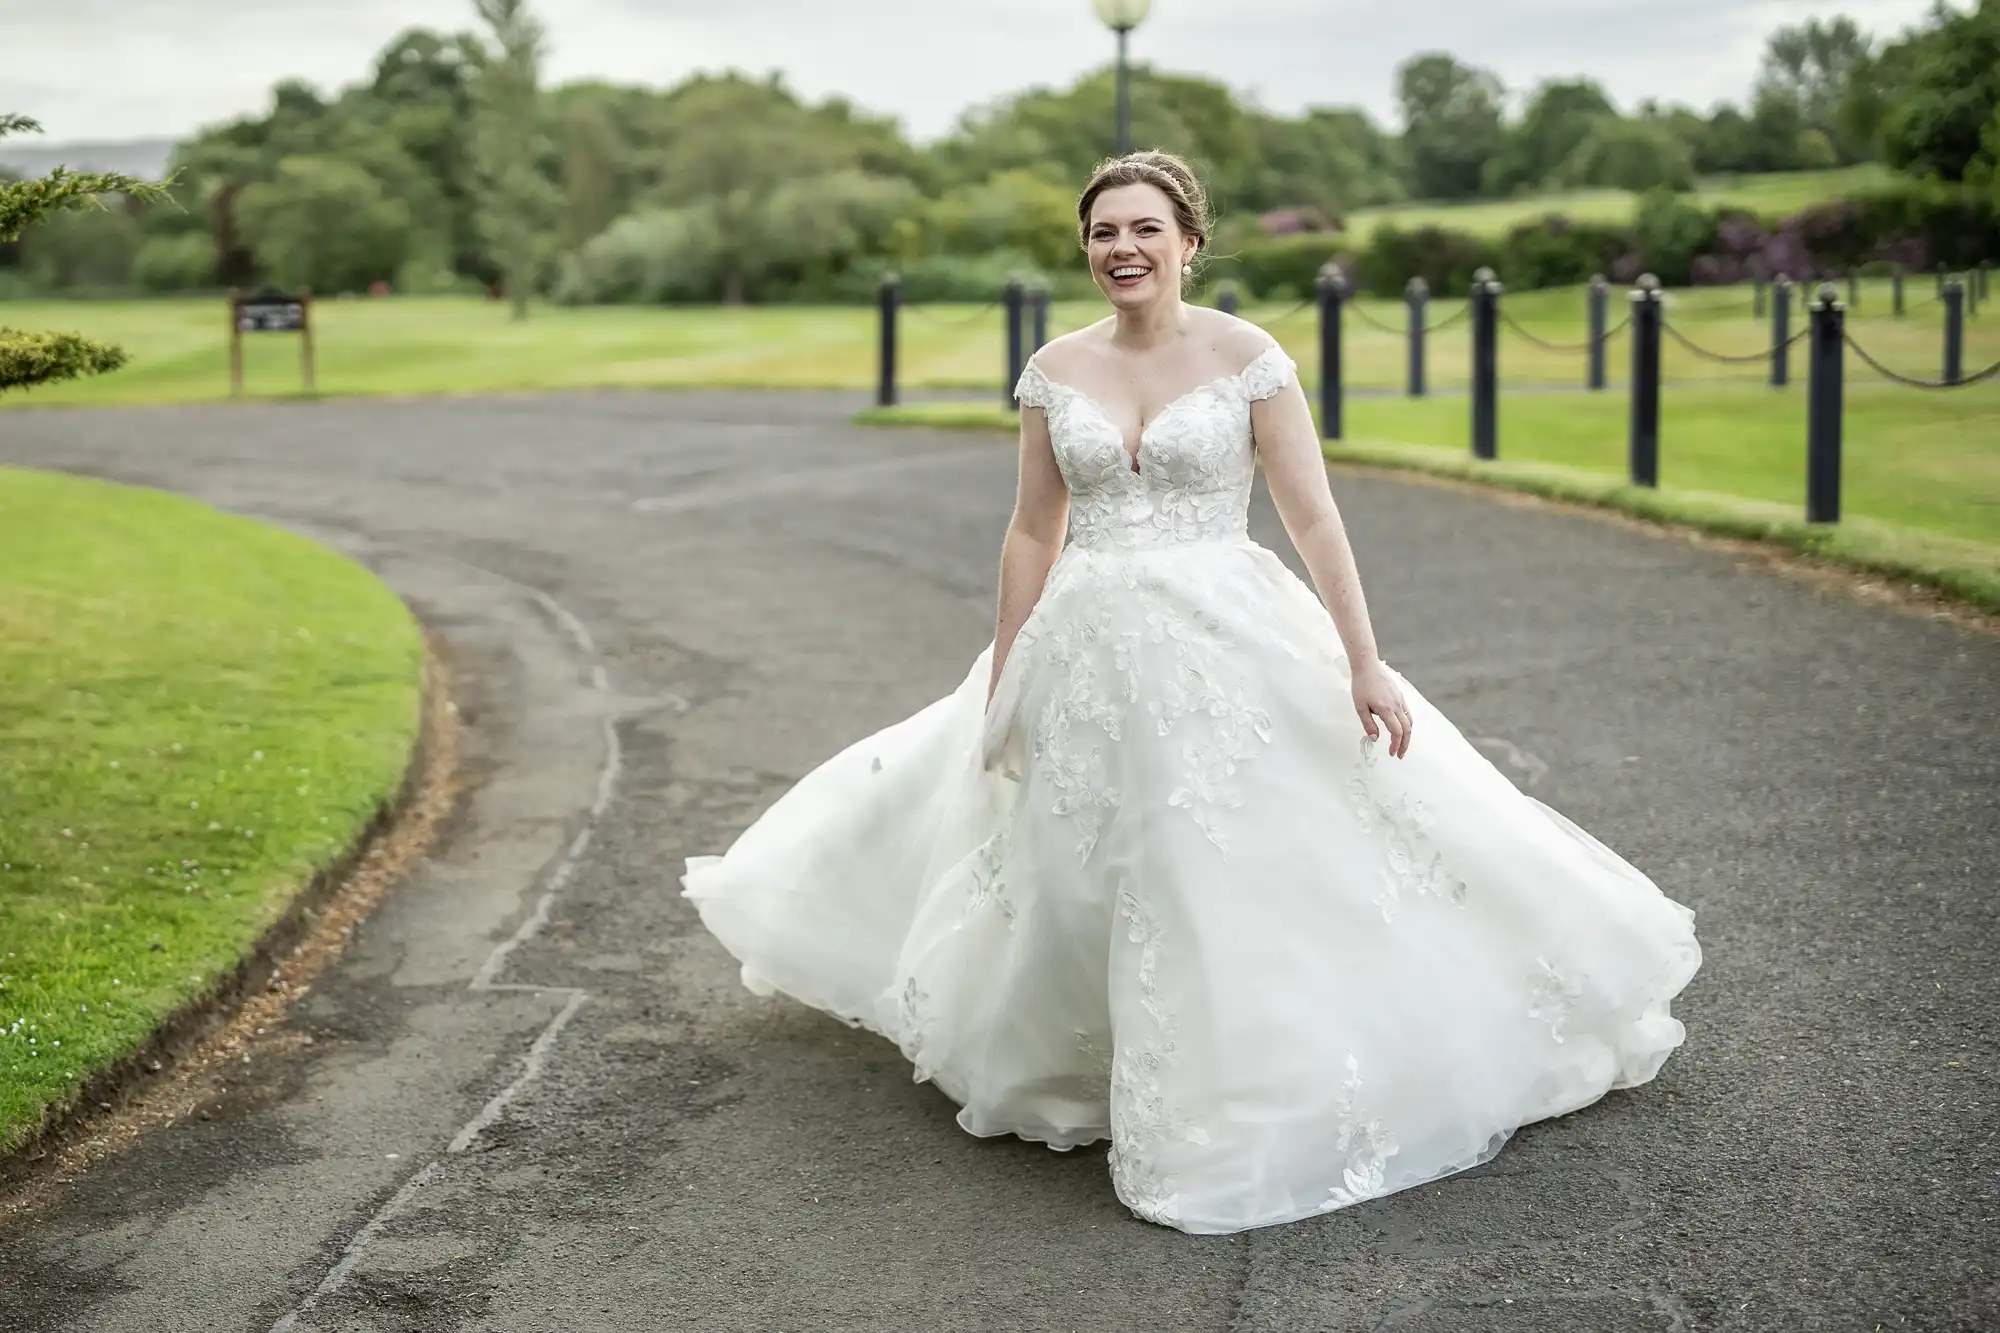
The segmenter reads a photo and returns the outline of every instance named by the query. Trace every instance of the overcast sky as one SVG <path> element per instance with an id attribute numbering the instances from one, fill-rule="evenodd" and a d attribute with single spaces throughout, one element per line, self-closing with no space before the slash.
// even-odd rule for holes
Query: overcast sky
<path id="1" fill-rule="evenodd" d="M 1414 51 L 1442 49 L 1494 70 L 1516 91 L 1546 76 L 1591 75 L 1625 107 L 1647 97 L 1706 106 L 1745 95 L 1767 33 L 1782 24 L 1843 11 L 1880 36 L 1919 20 L 1928 0 L 1399 0 L 1155 0 L 1152 17 L 1133 36 L 1134 58 L 1219 79 L 1277 112 L 1318 104 L 1358 104 L 1391 123 L 1393 70 Z M 551 33 L 550 76 L 667 85 L 696 70 L 783 71 L 794 88 L 813 98 L 842 93 L 870 110 L 896 115 L 919 140 L 938 136 L 967 106 L 1029 85 L 1059 85 L 1110 57 L 1112 38 L 1095 20 L 1088 0 L 845 0 L 536 0 Z M 471 0 L 0 0 L 0 110 L 32 114 L 46 126 L 47 142 L 185 134 L 199 126 L 264 108 L 275 80 L 298 75 L 328 90 L 362 77 L 373 55 L 405 26 L 469 27 Z"/>

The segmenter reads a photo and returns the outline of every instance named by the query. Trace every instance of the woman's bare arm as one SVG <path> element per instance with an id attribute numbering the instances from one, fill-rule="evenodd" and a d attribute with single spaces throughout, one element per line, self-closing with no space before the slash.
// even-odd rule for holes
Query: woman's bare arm
<path id="1" fill-rule="evenodd" d="M 1375 717 L 1380 717 L 1391 733 L 1390 753 L 1398 758 L 1407 751 L 1411 718 L 1401 690 L 1381 662 L 1351 546 L 1329 485 L 1316 429 L 1301 385 L 1293 378 L 1274 397 L 1251 403 L 1252 426 L 1274 503 L 1289 536 L 1306 565 L 1321 600 L 1327 606 L 1347 654 L 1353 678 L 1354 703 L 1368 737 L 1378 736 Z"/>
<path id="2" fill-rule="evenodd" d="M 1046 577 L 1061 551 L 1067 521 L 1069 497 L 1054 456 L 1044 410 L 1024 405 L 1021 410 L 1020 457 L 1016 504 L 1002 546 L 994 647 L 987 699 L 990 703 L 1004 664 L 1019 631 L 1038 600 Z"/>

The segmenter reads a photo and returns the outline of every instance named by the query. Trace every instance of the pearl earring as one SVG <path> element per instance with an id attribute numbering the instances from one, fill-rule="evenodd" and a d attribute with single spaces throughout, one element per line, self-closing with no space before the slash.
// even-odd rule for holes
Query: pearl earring
<path id="1" fill-rule="evenodd" d="M 1183 263 L 1181 270 L 1183 276 L 1191 276 L 1192 272 L 1192 266 L 1188 263 Z"/>

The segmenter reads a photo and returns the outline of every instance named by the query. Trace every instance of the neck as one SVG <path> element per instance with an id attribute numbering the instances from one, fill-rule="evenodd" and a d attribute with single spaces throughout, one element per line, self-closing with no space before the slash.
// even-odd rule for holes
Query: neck
<path id="1" fill-rule="evenodd" d="M 1111 339 L 1114 345 L 1134 350 L 1149 350 L 1180 337 L 1186 329 L 1186 306 L 1177 292 L 1164 299 L 1140 308 L 1120 308 L 1115 311 L 1115 324 Z"/>

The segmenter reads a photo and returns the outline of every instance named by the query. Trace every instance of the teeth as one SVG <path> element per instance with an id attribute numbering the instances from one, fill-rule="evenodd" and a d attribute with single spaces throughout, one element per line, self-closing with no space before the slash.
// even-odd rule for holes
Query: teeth
<path id="1" fill-rule="evenodd" d="M 1142 268 L 1125 267 L 1112 270 L 1111 276 L 1118 278 L 1143 276 L 1149 270 Z"/>

